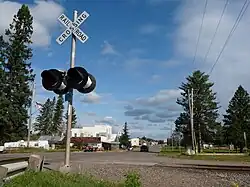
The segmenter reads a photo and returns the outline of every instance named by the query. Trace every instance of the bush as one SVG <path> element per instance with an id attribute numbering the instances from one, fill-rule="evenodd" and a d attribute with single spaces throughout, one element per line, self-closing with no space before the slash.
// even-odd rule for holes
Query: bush
<path id="1" fill-rule="evenodd" d="M 133 173 L 128 173 L 127 178 L 126 176 L 125 185 L 123 186 L 128 187 L 141 187 L 142 184 L 141 183 L 139 174 L 135 172 L 131 172 Z"/>

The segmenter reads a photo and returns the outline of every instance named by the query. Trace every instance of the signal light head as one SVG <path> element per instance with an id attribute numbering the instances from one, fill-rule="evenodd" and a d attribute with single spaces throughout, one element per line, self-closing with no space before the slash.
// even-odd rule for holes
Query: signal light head
<path id="1" fill-rule="evenodd" d="M 85 94 L 91 92 L 95 89 L 96 85 L 96 80 L 93 75 L 89 74 L 84 68 L 80 67 L 73 67 L 75 68 L 70 68 L 67 73 L 59 70 L 55 69 L 46 70 L 41 73 L 42 80 L 42 84 L 43 86 L 46 90 L 53 91 L 57 94 L 65 94 L 71 89 L 76 89 L 80 92 Z"/>
<path id="2" fill-rule="evenodd" d="M 87 82 L 84 87 L 78 89 L 79 92 L 83 93 L 87 94 L 85 93 L 89 93 L 91 92 L 95 89 L 96 85 L 96 80 L 95 78 L 92 74 L 88 73 L 88 78 Z"/>
<path id="3" fill-rule="evenodd" d="M 41 73 L 42 80 L 42 84 L 45 89 L 50 91 L 54 91 L 57 94 L 64 94 L 68 92 L 68 87 L 67 89 L 65 77 L 66 73 L 58 70 L 56 69 L 49 69 L 51 70 L 46 70 Z"/>
<path id="4" fill-rule="evenodd" d="M 93 91 L 95 89 L 96 85 L 96 81 L 93 75 L 89 74 L 84 68 L 80 67 L 73 67 L 75 68 L 70 68 L 67 73 L 67 78 L 68 76 L 67 82 L 69 86 L 70 87 L 78 90 L 79 92 L 84 93 L 89 93 Z"/>
<path id="5" fill-rule="evenodd" d="M 67 82 L 70 87 L 76 89 L 78 89 L 82 87 L 87 83 L 88 79 L 88 73 L 84 68 L 80 67 L 73 67 L 75 68 L 70 68 L 67 73 Z"/>

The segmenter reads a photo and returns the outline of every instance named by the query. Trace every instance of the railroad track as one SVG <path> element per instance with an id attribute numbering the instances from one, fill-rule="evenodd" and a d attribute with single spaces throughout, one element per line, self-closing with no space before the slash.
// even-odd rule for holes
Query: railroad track
<path id="1" fill-rule="evenodd" d="M 230 165 L 232 166 L 226 165 L 218 165 L 200 164 L 170 164 L 172 165 L 164 164 L 157 164 L 154 166 L 159 167 L 177 168 L 188 169 L 206 170 L 220 171 L 223 172 L 239 172 L 250 173 L 250 166 L 242 166 Z"/>

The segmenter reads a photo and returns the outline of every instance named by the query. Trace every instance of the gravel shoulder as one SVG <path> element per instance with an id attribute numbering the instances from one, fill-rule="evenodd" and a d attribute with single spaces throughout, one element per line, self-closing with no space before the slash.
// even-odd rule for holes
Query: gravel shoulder
<path id="1" fill-rule="evenodd" d="M 207 187 L 231 187 L 233 183 L 237 183 L 241 187 L 250 187 L 250 175 L 242 173 L 218 172 L 202 170 L 184 169 L 179 169 L 167 168 L 152 166 L 129 165 L 109 164 L 80 164 L 82 163 L 76 164 L 76 162 L 72 168 L 72 172 L 87 173 L 102 179 L 119 180 L 123 179 L 126 174 L 131 171 L 135 171 L 139 173 L 144 187 Z"/>

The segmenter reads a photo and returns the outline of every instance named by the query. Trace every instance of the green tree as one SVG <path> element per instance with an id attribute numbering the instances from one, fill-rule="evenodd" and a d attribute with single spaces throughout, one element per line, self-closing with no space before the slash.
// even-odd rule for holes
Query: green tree
<path id="1" fill-rule="evenodd" d="M 177 104 L 181 105 L 184 110 L 176 120 L 175 122 L 176 126 L 176 132 L 181 132 L 185 141 L 187 145 L 191 145 L 190 119 L 188 92 L 192 87 L 194 91 L 193 97 L 194 119 L 194 129 L 196 140 L 198 144 L 198 152 L 201 152 L 202 142 L 208 143 L 213 142 L 216 134 L 216 129 L 220 124 L 216 122 L 218 115 L 218 104 L 216 101 L 216 93 L 213 93 L 212 88 L 214 84 L 209 81 L 209 76 L 202 72 L 198 70 L 191 75 L 186 78 L 187 82 L 181 84 L 180 88 L 182 92 L 181 93 L 181 97 L 177 99 Z"/>
<path id="2" fill-rule="evenodd" d="M 120 137 L 119 142 L 120 140 L 120 145 L 128 147 L 129 145 L 129 136 L 127 122 L 125 122 L 122 135 Z"/>
<path id="3" fill-rule="evenodd" d="M 6 124 L 8 123 L 8 119 L 6 115 L 8 110 L 8 108 L 6 107 L 9 102 L 6 97 L 7 96 L 6 83 L 6 75 L 4 67 L 5 67 L 6 57 L 6 48 L 8 47 L 8 43 L 7 43 L 3 40 L 3 36 L 0 36 L 0 91 L 1 89 L 0 96 L 0 145 L 4 145 L 2 144 L 6 141 L 6 137 L 7 138 L 5 134 L 6 132 Z"/>
<path id="4" fill-rule="evenodd" d="M 54 134 L 53 119 L 54 100 L 54 98 L 52 101 L 49 99 L 48 98 L 46 102 L 45 102 L 40 110 L 40 114 L 38 115 L 36 119 L 36 123 L 34 125 L 35 130 L 39 132 L 40 135 L 52 135 Z"/>
<path id="5" fill-rule="evenodd" d="M 70 128 L 76 128 L 77 124 L 77 117 L 75 108 L 72 106 L 72 124 L 71 122 L 72 127 Z M 65 122 L 67 125 L 68 115 L 68 109 L 64 116 Z"/>
<path id="6" fill-rule="evenodd" d="M 224 115 L 224 135 L 227 142 L 228 143 L 233 143 L 235 146 L 240 148 L 240 152 L 243 152 L 243 149 L 245 145 L 244 136 L 244 131 L 247 135 L 248 139 L 250 138 L 250 97 L 247 91 L 240 85 L 236 91 L 232 99 L 230 100 L 228 108 L 226 111 L 226 115 Z"/>
<path id="7" fill-rule="evenodd" d="M 0 111 L 1 116 L 0 120 L 1 126 L 1 141 L 14 141 L 22 139 L 27 136 L 27 126 L 28 112 L 27 110 L 31 103 L 31 95 L 32 93 L 29 84 L 34 79 L 34 75 L 32 74 L 31 63 L 27 62 L 32 58 L 32 49 L 28 46 L 32 43 L 31 38 L 33 31 L 32 22 L 33 24 L 33 18 L 30 13 L 28 6 L 23 5 L 14 16 L 13 21 L 10 25 L 10 28 L 6 30 L 5 36 L 9 39 L 8 44 L 4 43 L 1 36 L 0 42 L 1 48 L 1 69 L 0 78 L 2 83 L 2 80 L 5 86 L 1 85 L 1 92 L 5 92 L 0 95 L 1 107 Z"/>
<path id="8" fill-rule="evenodd" d="M 63 112 L 64 108 L 63 101 L 63 96 L 61 95 L 59 95 L 57 99 L 56 106 L 54 108 L 53 123 L 52 132 L 56 132 L 54 133 L 61 135 L 63 128 L 62 130 L 63 126 Z"/>

